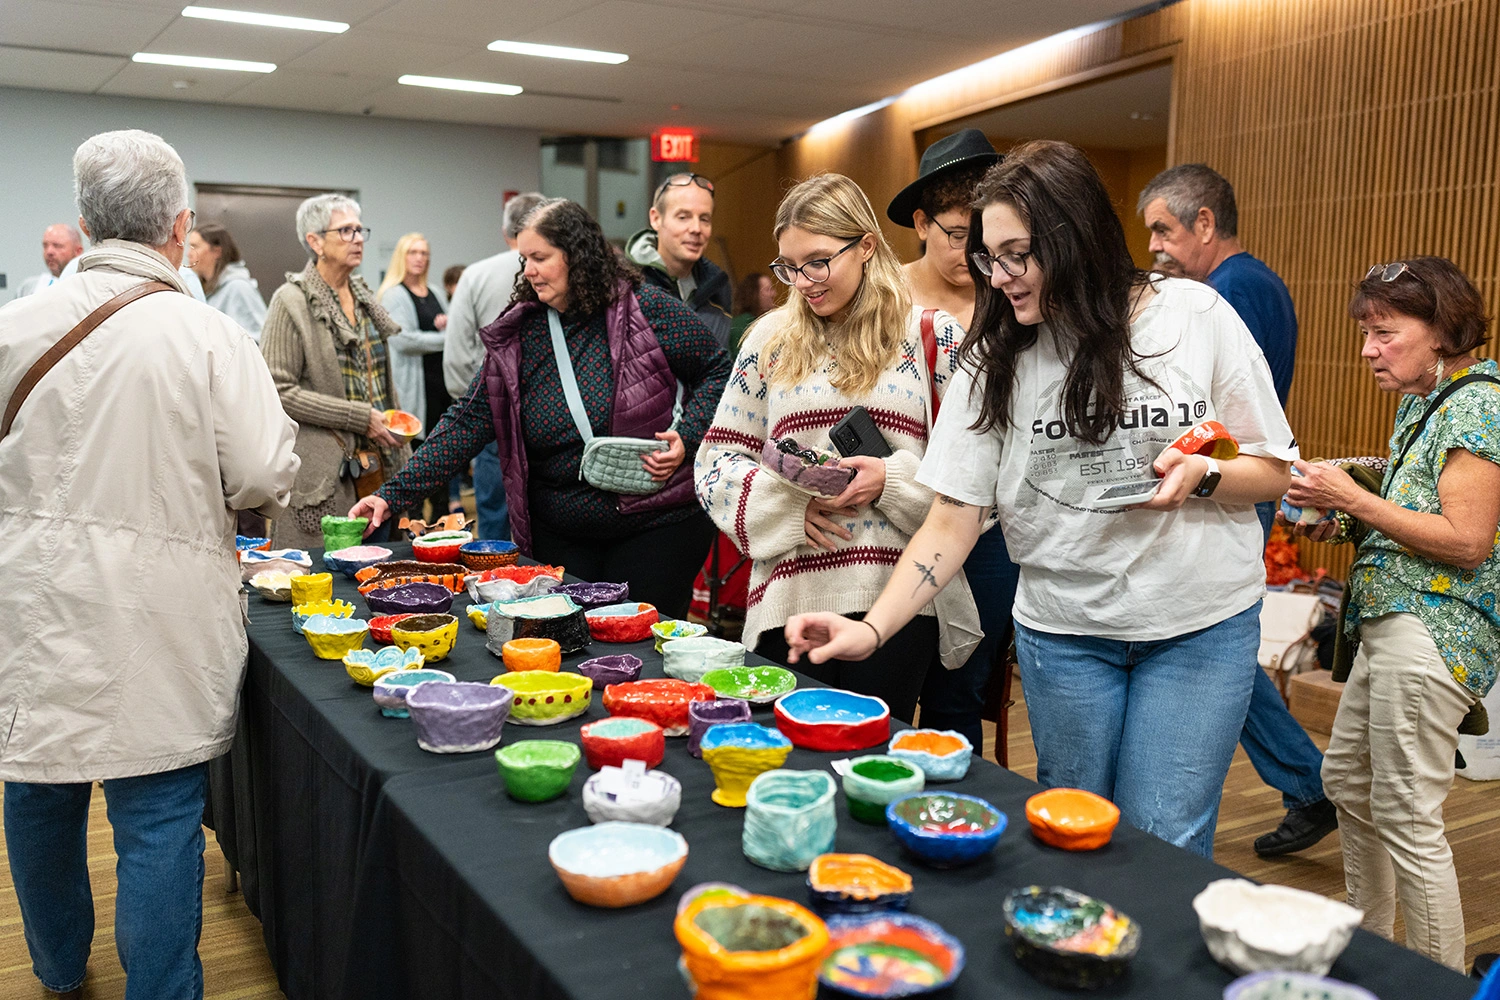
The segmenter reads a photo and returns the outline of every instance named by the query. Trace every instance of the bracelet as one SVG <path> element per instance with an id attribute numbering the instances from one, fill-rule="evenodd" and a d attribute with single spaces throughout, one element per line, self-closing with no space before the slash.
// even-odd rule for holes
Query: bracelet
<path id="1" fill-rule="evenodd" d="M 875 634 L 877 639 L 877 650 L 883 647 L 884 641 L 878 629 L 870 622 L 866 619 L 861 619 L 862 623 L 870 627 Z"/>

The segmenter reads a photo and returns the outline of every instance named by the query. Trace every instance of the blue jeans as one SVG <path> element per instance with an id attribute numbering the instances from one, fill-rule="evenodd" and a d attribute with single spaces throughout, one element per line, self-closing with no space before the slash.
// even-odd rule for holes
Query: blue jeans
<path id="1" fill-rule="evenodd" d="M 201 824 L 207 788 L 206 763 L 163 773 L 102 782 L 118 860 L 115 927 L 118 956 L 126 974 L 126 1000 L 202 1000 L 203 976 L 197 950 L 201 929 L 204 837 Z M 82 984 L 94 934 L 94 911 L 87 864 L 86 833 L 92 783 L 44 784 L 6 782 L 4 797 L 4 826 L 10 866 L 34 972 L 47 990 L 66 993 Z"/>
<path id="2" fill-rule="evenodd" d="M 1211 858 L 1220 800 L 1237 739 L 1243 727 L 1258 666 L 1260 601 L 1253 607 L 1202 630 L 1160 641 L 1136 642 L 1040 632 L 1016 623 L 1018 661 L 1038 760 L 1038 781 L 1045 787 L 1079 787 L 1110 799 L 1119 807 L 1125 822 L 1205 857 Z"/>
<path id="3" fill-rule="evenodd" d="M 486 539 L 508 540 L 510 536 L 508 508 L 496 443 L 491 442 L 475 458 L 473 464 L 473 474 L 479 538 Z"/>

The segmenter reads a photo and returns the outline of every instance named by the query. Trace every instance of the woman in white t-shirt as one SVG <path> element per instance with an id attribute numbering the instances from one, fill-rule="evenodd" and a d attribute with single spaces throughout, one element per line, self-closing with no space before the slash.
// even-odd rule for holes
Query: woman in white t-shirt
<path id="1" fill-rule="evenodd" d="M 1014 610 L 1017 649 L 1042 785 L 1082 787 L 1115 800 L 1127 822 L 1210 857 L 1222 787 L 1245 717 L 1256 668 L 1264 571 L 1255 502 L 1279 497 L 1289 482 L 1288 463 L 1298 455 L 1263 356 L 1232 307 L 1205 285 L 1181 279 L 1152 279 L 1134 266 L 1105 187 L 1081 151 L 1062 142 L 1032 142 L 1013 151 L 987 174 L 977 190 L 970 247 L 978 292 L 975 319 L 917 478 L 938 495 L 879 599 L 861 622 L 821 613 L 793 617 L 785 629 L 794 657 L 855 659 L 868 655 L 948 582 L 968 554 L 991 507 L 997 507 L 1006 544 L 1022 571 Z M 1217 461 L 1170 447 L 1184 433 L 1210 419 L 1225 425 L 1239 443 L 1239 456 Z M 1100 494 L 1159 477 L 1154 495 L 1132 507 L 1111 506 Z"/>

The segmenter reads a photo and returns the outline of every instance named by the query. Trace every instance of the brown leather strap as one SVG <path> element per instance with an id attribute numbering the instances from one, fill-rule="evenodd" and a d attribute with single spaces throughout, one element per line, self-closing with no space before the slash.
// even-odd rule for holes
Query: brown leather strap
<path id="1" fill-rule="evenodd" d="M 13 422 L 21 406 L 39 381 L 65 356 L 105 320 L 121 308 L 138 299 L 157 292 L 174 290 L 172 286 L 160 281 L 148 281 L 126 290 L 96 308 L 33 364 L 14 391 L 0 423 L 0 440 L 8 436 Z"/>

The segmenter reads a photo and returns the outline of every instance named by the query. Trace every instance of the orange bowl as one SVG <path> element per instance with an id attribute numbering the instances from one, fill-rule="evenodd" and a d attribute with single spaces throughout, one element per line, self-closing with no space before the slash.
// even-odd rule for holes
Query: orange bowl
<path id="1" fill-rule="evenodd" d="M 502 660 L 508 671 L 516 672 L 525 671 L 536 671 L 559 672 L 561 657 L 560 645 L 556 640 L 545 638 L 518 638 L 505 642 L 502 647 Z"/>
<path id="2" fill-rule="evenodd" d="M 1109 800 L 1088 791 L 1070 788 L 1055 788 L 1034 795 L 1026 801 L 1026 815 L 1034 835 L 1045 844 L 1065 850 L 1076 851 L 1096 850 L 1108 843 L 1120 819 L 1120 810 Z"/>
<path id="3" fill-rule="evenodd" d="M 409 443 L 423 430 L 422 420 L 409 412 L 393 409 L 386 409 L 384 413 L 387 429 L 394 435 Z"/>

